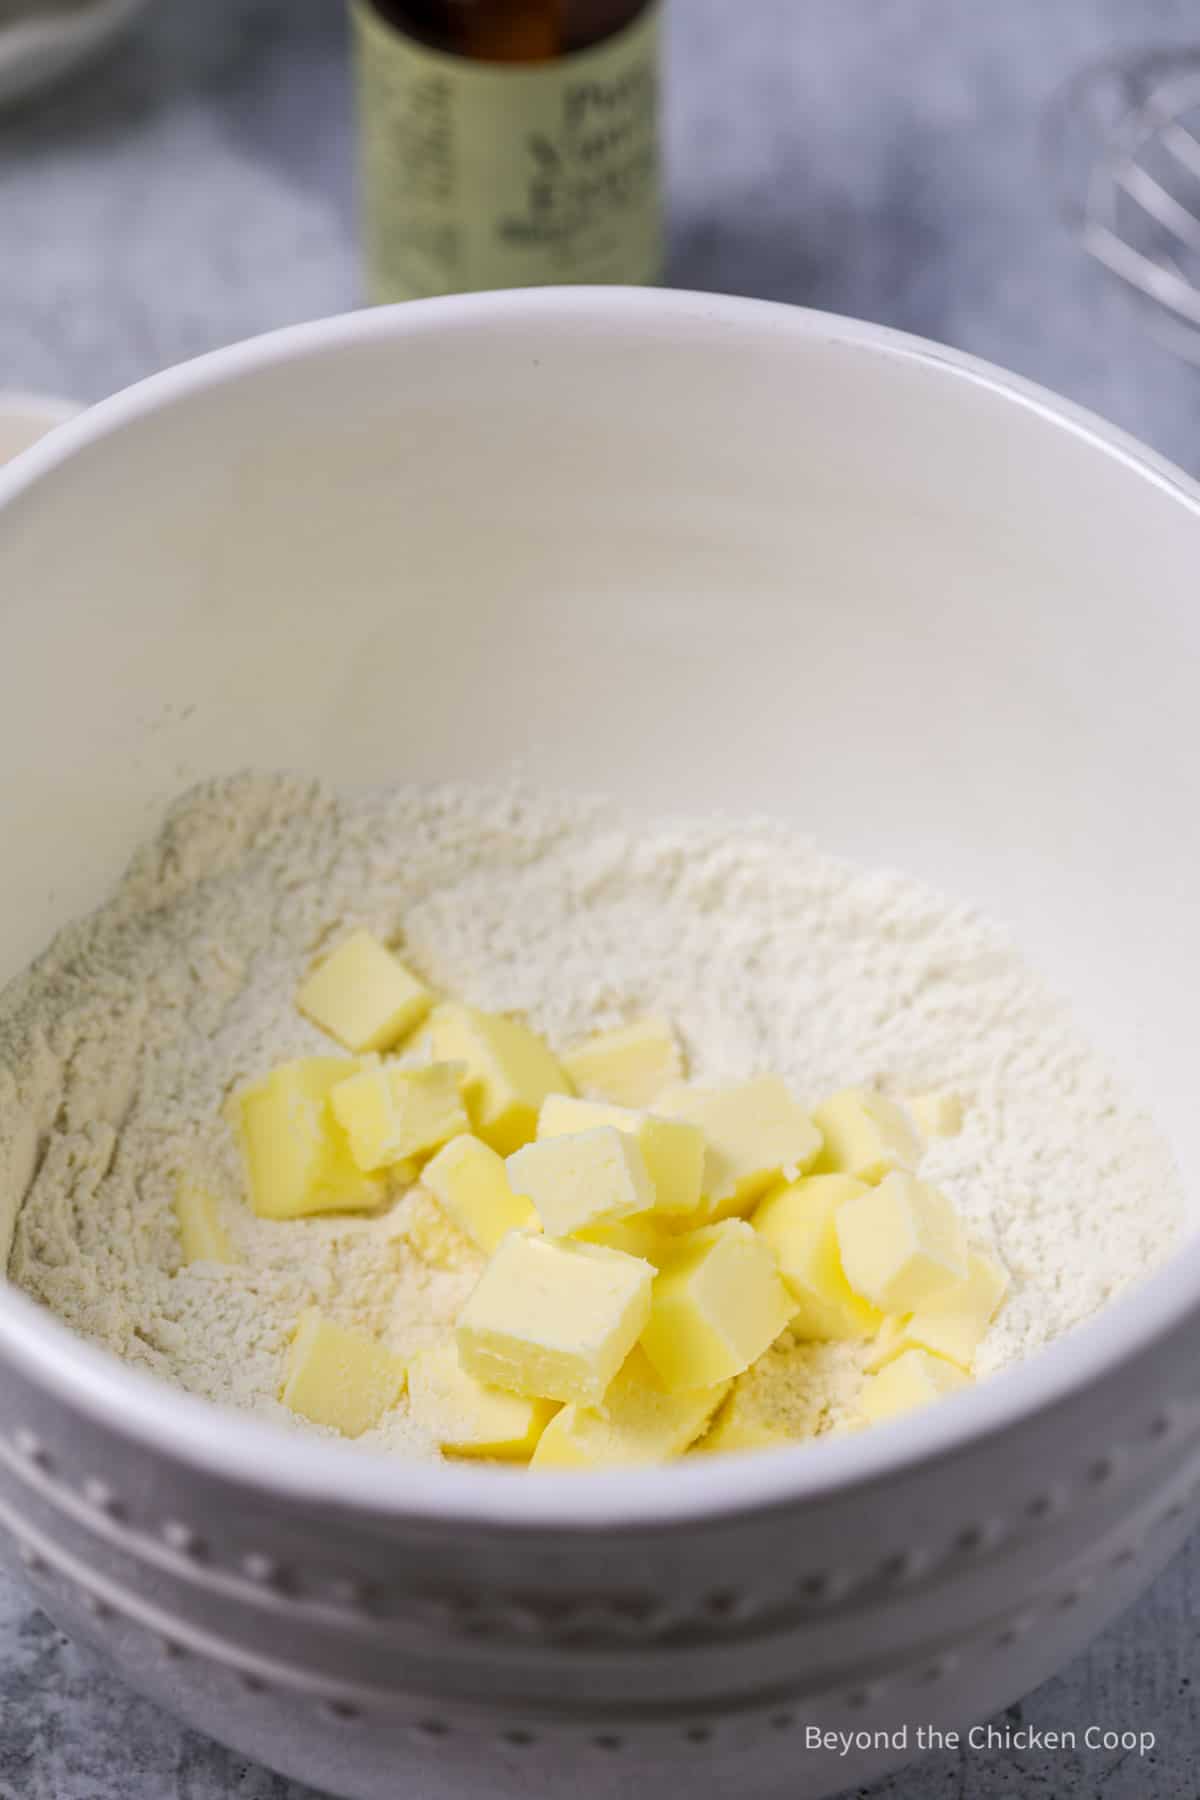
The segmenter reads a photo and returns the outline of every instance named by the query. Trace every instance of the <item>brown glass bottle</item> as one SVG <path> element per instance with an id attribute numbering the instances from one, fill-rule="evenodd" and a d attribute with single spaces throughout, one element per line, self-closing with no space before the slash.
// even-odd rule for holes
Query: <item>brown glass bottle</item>
<path id="1" fill-rule="evenodd" d="M 600 43 L 628 25 L 647 9 L 647 0 L 373 0 L 377 14 L 396 28 L 444 52 L 491 62 L 526 62 L 547 60 Z"/>
<path id="2" fill-rule="evenodd" d="M 371 298 L 389 300 L 482 288 L 573 282 L 643 282 L 657 279 L 661 259 L 657 71 L 658 0 L 355 0 L 363 156 L 363 221 Z"/>

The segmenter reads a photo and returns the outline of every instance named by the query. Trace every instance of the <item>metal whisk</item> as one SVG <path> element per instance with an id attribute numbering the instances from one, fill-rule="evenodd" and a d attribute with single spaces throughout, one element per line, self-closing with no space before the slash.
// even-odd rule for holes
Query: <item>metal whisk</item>
<path id="1" fill-rule="evenodd" d="M 1200 45 L 1104 63 L 1088 69 L 1064 89 L 1050 115 L 1050 147 L 1068 221 L 1088 253 L 1155 306 L 1156 329 L 1177 351 L 1200 363 Z"/>

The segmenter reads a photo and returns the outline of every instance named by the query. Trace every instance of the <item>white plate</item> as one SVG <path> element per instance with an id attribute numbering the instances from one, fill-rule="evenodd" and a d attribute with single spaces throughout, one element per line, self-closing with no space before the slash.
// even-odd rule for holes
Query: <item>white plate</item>
<path id="1" fill-rule="evenodd" d="M 89 5 L 63 11 L 54 10 L 6 24 L 0 18 L 0 106 L 25 97 L 54 82 L 98 52 L 145 8 L 148 0 L 92 0 Z"/>

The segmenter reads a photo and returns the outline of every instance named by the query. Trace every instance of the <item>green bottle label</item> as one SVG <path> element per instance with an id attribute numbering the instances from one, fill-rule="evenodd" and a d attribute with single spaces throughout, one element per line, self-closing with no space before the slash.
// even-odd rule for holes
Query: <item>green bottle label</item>
<path id="1" fill-rule="evenodd" d="M 656 0 L 633 24 L 597 46 L 542 65 L 486 64 L 432 50 L 381 21 L 368 0 L 354 4 L 362 137 L 362 208 L 370 298 L 380 302 L 483 289 L 573 283 L 646 283 L 659 278 L 662 260 L 657 74 L 660 7 Z"/>

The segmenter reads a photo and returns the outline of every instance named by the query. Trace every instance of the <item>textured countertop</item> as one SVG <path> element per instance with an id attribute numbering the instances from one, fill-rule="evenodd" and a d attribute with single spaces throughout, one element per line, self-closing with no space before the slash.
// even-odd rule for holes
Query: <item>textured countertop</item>
<path id="1" fill-rule="evenodd" d="M 953 0 L 673 0 L 670 121 L 675 284 L 756 294 L 859 314 L 942 339 L 1027 373 L 1120 423 L 1194 471 L 1200 471 L 1200 378 L 1152 341 L 1139 308 L 1075 251 L 1058 224 L 1037 153 L 1037 126 L 1048 97 L 1077 68 L 1115 50 L 1200 42 L 1200 24 L 1190 0 L 1015 0 L 988 7 Z M 343 310 L 360 298 L 351 195 L 352 145 L 342 9 L 333 0 L 160 0 L 136 36 L 88 76 L 41 105 L 0 119 L 0 385 L 94 399 L 166 364 L 277 324 Z M 1038 1729 L 1097 1725 L 1157 1734 L 1153 1763 L 1117 1752 L 1004 1752 L 938 1757 L 872 1791 L 872 1800 L 1001 1800 L 1019 1793 L 1065 1800 L 1195 1800 L 1200 1690 L 1189 1685 L 1200 1600 L 1200 1544 L 1193 1543 L 1130 1616 L 1019 1710 Z M 92 1666 L 0 1575 L 0 1800 L 309 1800 L 313 1797 L 179 1727 Z"/>

